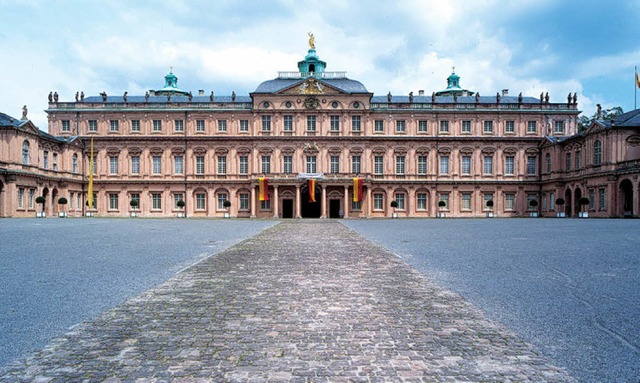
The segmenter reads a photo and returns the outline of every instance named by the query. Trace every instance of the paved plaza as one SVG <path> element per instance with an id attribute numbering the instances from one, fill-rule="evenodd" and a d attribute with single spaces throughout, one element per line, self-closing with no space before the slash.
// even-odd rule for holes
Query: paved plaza
<path id="1" fill-rule="evenodd" d="M 436 285 L 395 255 L 335 221 L 313 220 L 283 222 L 198 263 L 165 282 L 86 322 L 49 343 L 43 350 L 0 369 L 0 382 L 208 382 L 441 382 L 460 381 L 565 382 L 574 380 L 528 344 L 500 325 L 488 319 L 477 309 L 459 296 Z"/>

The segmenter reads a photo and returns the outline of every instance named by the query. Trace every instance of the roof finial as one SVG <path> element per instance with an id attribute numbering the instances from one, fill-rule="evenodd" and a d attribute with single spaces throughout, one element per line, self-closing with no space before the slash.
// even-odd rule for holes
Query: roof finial
<path id="1" fill-rule="evenodd" d="M 455 66 L 452 66 L 452 73 L 455 73 Z"/>
<path id="2" fill-rule="evenodd" d="M 310 49 L 314 49 L 315 51 L 315 38 L 312 32 L 308 32 L 309 40 L 309 45 Z"/>
<path id="3" fill-rule="evenodd" d="M 173 66 L 170 66 L 170 73 L 174 72 L 173 71 Z"/>

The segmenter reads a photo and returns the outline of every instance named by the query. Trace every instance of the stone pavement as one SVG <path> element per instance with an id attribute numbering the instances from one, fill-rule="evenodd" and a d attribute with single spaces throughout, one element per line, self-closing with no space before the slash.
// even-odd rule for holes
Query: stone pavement
<path id="1" fill-rule="evenodd" d="M 574 382 L 565 371 L 553 366 L 529 345 L 499 325 L 484 318 L 480 312 L 460 297 L 435 285 L 394 255 L 333 220 L 286 221 L 193 266 L 166 282 L 74 329 L 31 356 L 0 369 L 0 382 L 135 382 L 139 383 L 280 382 Z"/>

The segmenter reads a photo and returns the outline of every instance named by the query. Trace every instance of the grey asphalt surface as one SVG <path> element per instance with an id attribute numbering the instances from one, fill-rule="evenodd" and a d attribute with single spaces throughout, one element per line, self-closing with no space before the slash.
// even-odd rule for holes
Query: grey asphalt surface
<path id="1" fill-rule="evenodd" d="M 127 219 L 35 219 L 0 219 L 0 366 L 43 347 L 49 340 L 66 332 L 71 327 L 96 316 L 105 310 L 122 304 L 125 300 L 165 281 L 187 267 L 273 225 L 276 221 L 255 220 Z"/>
<path id="2" fill-rule="evenodd" d="M 485 312 L 489 318 L 499 321 L 537 347 L 557 365 L 566 368 L 582 382 L 640 382 L 640 220 L 554 219 L 454 219 L 408 220 L 344 220 L 344 224 L 389 249 L 441 286 L 456 292 Z"/>

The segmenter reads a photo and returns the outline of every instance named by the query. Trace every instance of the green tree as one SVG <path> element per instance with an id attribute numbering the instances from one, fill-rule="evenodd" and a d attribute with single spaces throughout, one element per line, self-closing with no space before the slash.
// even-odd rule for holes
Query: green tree
<path id="1" fill-rule="evenodd" d="M 601 120 L 613 120 L 618 116 L 624 113 L 622 107 L 617 106 L 607 109 L 602 109 L 601 111 L 602 115 Z M 590 126 L 592 122 L 598 119 L 598 113 L 596 110 L 590 118 L 583 114 L 579 117 L 578 122 L 579 131 L 582 131 Z M 600 104 L 597 105 L 600 107 Z"/>

